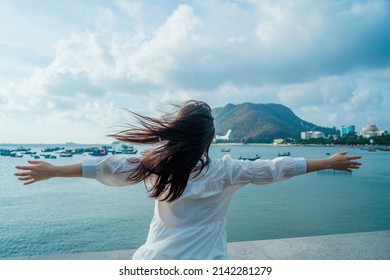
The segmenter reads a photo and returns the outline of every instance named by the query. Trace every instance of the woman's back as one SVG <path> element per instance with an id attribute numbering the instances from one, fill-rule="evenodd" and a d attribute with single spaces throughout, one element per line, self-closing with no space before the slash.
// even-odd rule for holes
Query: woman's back
<path id="1" fill-rule="evenodd" d="M 305 160 L 285 157 L 272 160 L 243 161 L 239 160 L 234 160 L 227 154 L 222 159 L 211 160 L 209 166 L 198 175 L 190 179 L 182 195 L 172 202 L 156 200 L 154 217 L 151 224 L 147 241 L 135 254 L 133 258 L 148 259 L 227 259 L 226 215 L 229 203 L 235 191 L 249 183 L 258 184 L 263 184 L 286 179 L 295 175 L 303 174 L 306 170 Z"/>
<path id="2" fill-rule="evenodd" d="M 226 167 L 223 160 L 211 160 L 209 166 L 202 170 L 201 174 L 189 180 L 186 188 L 181 196 L 172 202 L 161 201 L 157 200 L 156 213 L 163 224 L 169 226 L 178 228 L 192 226 L 200 226 L 223 220 L 226 214 L 227 207 L 234 190 L 228 184 Z"/>
<path id="3" fill-rule="evenodd" d="M 233 188 L 227 186 L 226 173 L 222 160 L 212 160 L 207 168 L 203 169 L 201 173 L 194 178 L 190 179 L 182 195 L 172 202 L 164 200 L 156 200 L 154 217 L 151 223 L 149 233 L 146 241 L 144 245 L 140 247 L 134 255 L 132 259 L 227 259 L 226 236 L 226 222 L 225 218 L 229 202 L 233 193 Z"/>

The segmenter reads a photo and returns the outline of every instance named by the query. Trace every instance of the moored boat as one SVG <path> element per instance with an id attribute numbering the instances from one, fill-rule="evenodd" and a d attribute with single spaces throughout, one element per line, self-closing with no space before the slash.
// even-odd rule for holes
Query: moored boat
<path id="1" fill-rule="evenodd" d="M 19 157 L 19 158 L 24 156 L 20 154 L 19 154 L 12 152 L 14 153 L 10 153 L 10 157 Z"/>
<path id="2" fill-rule="evenodd" d="M 261 156 L 256 155 L 256 156 L 252 158 L 248 157 L 241 157 L 240 155 L 239 160 L 245 160 L 254 161 L 261 158 Z"/>

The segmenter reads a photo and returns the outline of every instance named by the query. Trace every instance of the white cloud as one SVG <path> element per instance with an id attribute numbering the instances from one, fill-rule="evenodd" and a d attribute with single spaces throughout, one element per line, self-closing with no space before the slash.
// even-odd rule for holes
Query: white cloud
<path id="1" fill-rule="evenodd" d="M 379 109 L 383 101 L 383 97 L 381 93 L 368 90 L 363 90 L 359 89 L 355 91 L 354 90 L 352 98 L 343 104 L 343 108 L 347 111 L 361 111 L 367 108 L 370 108 L 375 110 Z"/>
<path id="2" fill-rule="evenodd" d="M 265 2 L 258 5 L 259 10 L 260 22 L 255 33 L 266 47 L 274 47 L 276 46 L 281 47 L 280 43 L 290 41 L 299 38 L 308 39 L 310 31 L 309 26 L 303 24 L 306 20 L 299 14 L 294 13 L 293 9 L 295 5 L 291 2 L 287 3 L 280 3 Z"/>
<path id="3" fill-rule="evenodd" d="M 345 102 L 350 99 L 357 85 L 353 77 L 348 76 L 342 77 L 330 76 L 332 77 L 323 77 L 317 80 L 304 83 L 290 84 L 281 87 L 277 94 L 280 101 L 285 104 L 294 107 L 308 107 L 320 104 L 328 106 L 331 105 L 337 105 Z"/>
<path id="4" fill-rule="evenodd" d="M 145 80 L 155 84 L 164 84 L 167 80 L 169 74 L 180 67 L 180 58 L 191 53 L 191 45 L 195 39 L 191 36 L 192 32 L 201 26 L 201 21 L 196 17 L 192 8 L 185 5 L 180 5 L 168 19 L 163 26 L 158 29 L 154 37 L 140 46 L 139 50 L 135 54 L 131 56 L 127 62 L 127 68 L 135 80 Z"/>
<path id="5" fill-rule="evenodd" d="M 378 0 L 380 1 L 370 1 L 361 3 L 357 2 L 352 4 L 348 12 L 355 16 L 355 15 L 367 20 L 372 21 L 382 17 L 386 15 L 388 4 L 386 1 L 382 1 Z"/>
<path id="6" fill-rule="evenodd" d="M 134 1 L 118 0 L 114 0 L 114 4 L 117 6 L 125 13 L 129 16 L 136 19 L 140 19 L 143 13 L 144 7 L 143 3 L 140 1 Z"/>
<path id="7" fill-rule="evenodd" d="M 94 132 L 103 134 L 104 126 L 123 116 L 114 109 L 126 107 L 144 114 L 155 113 L 162 103 L 193 98 L 204 99 L 214 107 L 232 103 L 252 102 L 261 103 L 281 103 L 291 107 L 300 117 L 317 124 L 334 126 L 345 120 L 361 122 L 377 120 L 383 127 L 388 119 L 385 110 L 389 105 L 390 50 L 389 27 L 385 24 L 390 18 L 390 5 L 385 1 L 333 1 L 329 2 L 313 1 L 192 1 L 182 4 L 116 0 L 112 3 L 103 1 L 97 4 L 74 1 L 47 6 L 50 15 L 26 29 L 19 28 L 15 38 L 7 31 L 7 37 L 0 35 L 0 64 L 5 70 L 0 71 L 0 124 L 9 127 L 8 121 L 22 112 L 31 120 L 56 130 L 54 121 L 57 117 L 63 129 L 58 135 L 64 136 L 65 131 L 70 132 L 75 123 L 85 131 L 92 123 L 99 127 Z M 13 22 L 26 26 L 30 20 L 38 18 L 36 11 L 31 18 L 24 12 L 12 17 L 4 15 L 9 27 L 13 18 L 26 17 Z M 43 22 L 49 37 L 23 35 L 23 29 L 37 35 Z M 6 78 L 18 69 L 29 74 L 23 78 Z M 28 42 L 35 38 L 31 52 L 18 55 L 29 49 Z M 74 21 L 67 28 L 66 16 L 71 14 Z M 43 44 L 46 55 L 35 55 Z M 64 12 L 56 18 L 58 7 L 64 8 Z M 24 65 L 23 55 L 29 57 Z M 32 56 L 40 62 L 35 65 Z M 47 23 L 54 22 L 52 29 Z M 14 7 L 12 13 L 18 13 Z"/>

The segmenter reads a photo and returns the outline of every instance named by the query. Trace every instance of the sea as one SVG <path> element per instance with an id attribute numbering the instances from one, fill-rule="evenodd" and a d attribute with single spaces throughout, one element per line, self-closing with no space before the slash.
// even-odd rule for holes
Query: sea
<path id="1" fill-rule="evenodd" d="M 229 242 L 286 238 L 375 231 L 390 230 L 390 152 L 378 150 L 374 152 L 352 147 L 312 147 L 269 145 L 212 145 L 210 152 L 211 158 L 219 158 L 229 153 L 233 158 L 259 156 L 263 159 L 276 158 L 279 154 L 288 153 L 293 157 L 302 157 L 310 159 L 324 158 L 336 152 L 346 151 L 351 155 L 361 155 L 362 167 L 352 173 L 333 171 L 316 172 L 295 177 L 289 180 L 262 186 L 249 185 L 239 190 L 233 197 L 227 215 L 227 234 Z M 142 183 L 126 187 L 107 187 L 91 179 L 81 178 L 56 178 L 25 186 L 14 175 L 16 165 L 25 165 L 30 156 L 25 154 L 22 158 L 0 157 L 0 259 L 5 259 L 35 255 L 105 251 L 135 249 L 144 243 L 153 213 L 154 203 Z M 74 163 L 91 156 L 86 153 L 66 158 L 47 159 L 46 161 L 59 165 Z M 23 144 L 40 154 L 42 149 L 61 145 L 36 145 Z M 69 144 L 63 145 L 65 149 L 71 149 L 94 146 Z M 3 144 L 0 148 L 12 149 L 21 146 Z M 223 148 L 230 149 L 230 152 L 221 152 Z"/>

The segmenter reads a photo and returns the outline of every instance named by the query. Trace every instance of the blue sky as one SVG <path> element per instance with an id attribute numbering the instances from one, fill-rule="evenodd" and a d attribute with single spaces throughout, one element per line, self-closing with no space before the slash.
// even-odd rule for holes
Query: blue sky
<path id="1" fill-rule="evenodd" d="M 114 131 L 112 125 L 119 121 L 127 121 L 127 114 L 120 108 L 127 108 L 143 114 L 157 115 L 167 102 L 201 99 L 215 107 L 246 102 L 265 103 L 278 103 L 288 106 L 302 119 L 324 126 L 356 125 L 357 130 L 367 124 L 376 124 L 380 130 L 390 130 L 390 1 L 287 1 L 283 0 L 191 1 L 137 1 L 115 0 L 86 1 L 70 0 L 65 1 L 1 0 L 0 19 L 0 143 L 60 143 L 71 141 L 82 143 L 111 142 L 105 135 Z"/>

